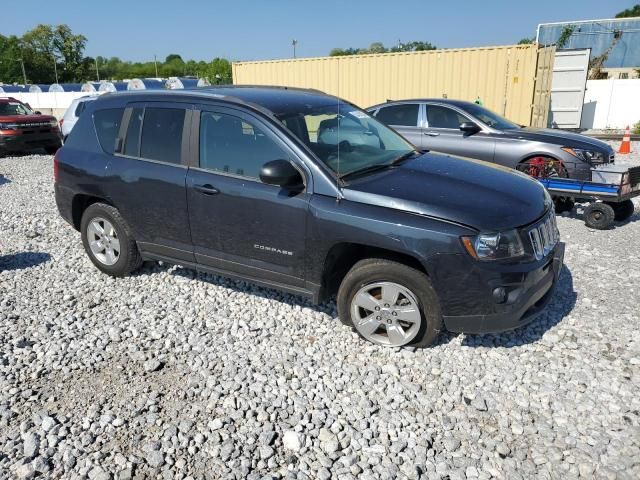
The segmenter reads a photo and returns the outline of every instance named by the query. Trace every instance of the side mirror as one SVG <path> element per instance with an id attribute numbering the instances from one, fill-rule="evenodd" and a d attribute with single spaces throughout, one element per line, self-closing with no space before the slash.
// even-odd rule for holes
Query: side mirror
<path id="1" fill-rule="evenodd" d="M 471 135 L 476 133 L 480 131 L 481 130 L 479 126 L 476 123 L 472 122 L 462 122 L 464 123 L 460 124 L 459 128 L 463 133 Z"/>
<path id="2" fill-rule="evenodd" d="M 260 179 L 263 183 L 283 187 L 293 187 L 300 186 L 304 183 L 302 177 L 298 170 L 288 161 L 283 159 L 269 161 L 261 167 L 260 175 Z"/>
<path id="3" fill-rule="evenodd" d="M 42 115 L 42 112 L 40 111 L 35 111 L 34 113 L 38 115 Z"/>

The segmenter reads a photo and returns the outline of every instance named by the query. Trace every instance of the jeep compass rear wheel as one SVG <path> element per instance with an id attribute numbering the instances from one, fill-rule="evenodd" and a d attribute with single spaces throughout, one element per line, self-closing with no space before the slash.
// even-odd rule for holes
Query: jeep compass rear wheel
<path id="1" fill-rule="evenodd" d="M 112 206 L 100 203 L 96 203 L 89 206 L 83 214 L 81 222 L 81 230 L 83 245 L 92 262 L 103 272 L 116 277 L 122 277 L 137 269 L 142 264 L 142 260 L 134 240 L 128 230 L 126 224 L 117 210 Z"/>
<path id="2" fill-rule="evenodd" d="M 422 347 L 432 343 L 440 331 L 442 321 L 437 297 L 428 278 L 424 273 L 400 263 L 383 259 L 367 259 L 356 263 L 345 277 L 340 286 L 337 299 L 339 315 L 342 322 L 354 328 L 358 334 L 367 340 L 383 346 L 398 347 L 410 345 Z"/>

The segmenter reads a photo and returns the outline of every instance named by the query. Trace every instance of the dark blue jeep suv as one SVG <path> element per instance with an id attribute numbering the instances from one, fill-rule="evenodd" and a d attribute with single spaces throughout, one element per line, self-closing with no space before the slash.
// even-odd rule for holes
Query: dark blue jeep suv
<path id="1" fill-rule="evenodd" d="M 321 301 L 336 293 L 340 319 L 368 340 L 385 346 L 429 345 L 441 329 L 473 333 L 507 330 L 526 324 L 542 310 L 551 295 L 562 264 L 564 248 L 559 239 L 552 202 L 539 183 L 518 172 L 480 162 L 418 152 L 415 147 L 362 110 L 345 101 L 316 91 L 265 87 L 222 87 L 209 89 L 108 94 L 90 104 L 54 160 L 56 200 L 61 215 L 80 232 L 86 252 L 100 270 L 115 277 L 129 274 L 147 260 L 160 260 L 255 283 Z"/>

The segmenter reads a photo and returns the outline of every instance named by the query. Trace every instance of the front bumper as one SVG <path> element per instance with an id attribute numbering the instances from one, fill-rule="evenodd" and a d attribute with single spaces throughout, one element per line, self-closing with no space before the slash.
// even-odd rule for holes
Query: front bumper
<path id="1" fill-rule="evenodd" d="M 62 144 L 62 138 L 59 130 L 53 128 L 50 132 L 8 135 L 0 135 L 0 149 L 7 151 L 21 152 L 38 148 L 55 147 L 60 147 Z"/>
<path id="2" fill-rule="evenodd" d="M 563 265 L 564 255 L 564 244 L 560 241 L 551 253 L 539 262 L 530 265 L 488 266 L 492 270 L 485 270 L 479 267 L 467 271 L 463 278 L 457 278 L 446 291 L 437 288 L 441 302 L 444 323 L 447 330 L 452 332 L 479 333 L 499 332 L 514 329 L 525 325 L 533 320 L 543 311 L 553 294 Z M 493 289 L 499 286 L 506 287 L 509 293 L 507 301 L 502 304 L 497 304 L 492 295 Z"/>

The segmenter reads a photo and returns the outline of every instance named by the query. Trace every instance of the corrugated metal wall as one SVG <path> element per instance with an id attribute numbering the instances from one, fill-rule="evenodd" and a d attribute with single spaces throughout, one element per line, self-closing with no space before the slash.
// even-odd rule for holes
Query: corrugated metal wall
<path id="1" fill-rule="evenodd" d="M 508 46 L 381 54 L 233 63 L 233 80 L 235 84 L 275 85 L 314 88 L 346 99 L 364 108 L 391 99 L 401 99 L 427 97 L 460 99 L 474 101 L 478 96 L 487 107 L 521 124 L 529 125 L 531 120 L 538 59 L 538 45 L 515 45 Z"/>

